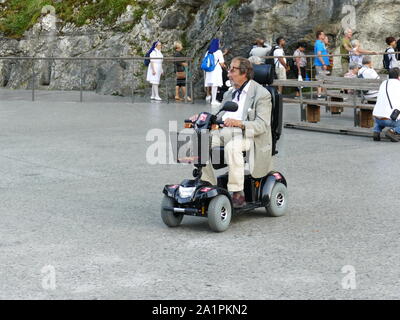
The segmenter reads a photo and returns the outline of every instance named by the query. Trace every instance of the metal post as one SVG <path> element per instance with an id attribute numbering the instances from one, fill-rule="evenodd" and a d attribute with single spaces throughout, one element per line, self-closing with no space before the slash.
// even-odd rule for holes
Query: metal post
<path id="1" fill-rule="evenodd" d="M 84 60 L 80 59 L 80 102 L 83 102 L 83 61 Z"/>
<path id="2" fill-rule="evenodd" d="M 188 69 L 188 73 L 190 77 L 190 82 L 191 94 L 191 98 L 192 104 L 196 103 L 194 101 L 193 82 L 193 78 L 191 68 L 192 70 L 192 62 L 193 61 L 189 60 Z"/>
<path id="3" fill-rule="evenodd" d="M 167 73 L 166 71 L 164 74 L 165 87 L 166 91 L 166 96 L 167 104 L 169 104 L 169 99 L 168 86 Z M 165 69 L 166 69 L 167 72 L 167 67 L 167 65 Z"/>
<path id="4" fill-rule="evenodd" d="M 134 90 L 135 83 L 134 78 L 135 80 L 135 61 L 133 58 L 132 60 L 133 65 L 132 70 L 132 103 L 135 103 L 135 96 L 134 92 L 135 88 Z"/>
<path id="5" fill-rule="evenodd" d="M 312 58 L 309 59 L 311 60 L 310 67 L 311 65 L 310 72 L 310 81 L 312 81 L 313 77 L 313 63 Z M 314 95 L 313 91 L 313 87 L 311 87 L 311 99 L 313 99 L 314 98 L 313 93 Z"/>
<path id="6" fill-rule="evenodd" d="M 303 90 L 302 92 L 303 88 L 301 86 L 300 88 L 300 115 L 301 121 L 305 121 L 304 109 L 303 98 Z"/>
<path id="7" fill-rule="evenodd" d="M 32 57 L 32 101 L 35 101 L 35 91 L 34 93 L 35 87 L 35 77 L 34 64 L 34 60 Z"/>
<path id="8" fill-rule="evenodd" d="M 353 90 L 353 97 L 354 113 L 354 126 L 357 127 L 359 123 L 359 120 L 357 116 L 356 99 L 357 99 L 356 92 L 356 90 Z"/>
<path id="9" fill-rule="evenodd" d="M 185 103 L 189 102 L 188 101 L 188 78 L 189 74 L 188 69 L 189 64 L 187 64 L 187 66 L 185 68 L 185 75 L 186 73 L 185 82 L 185 95 L 184 100 L 185 98 Z"/>

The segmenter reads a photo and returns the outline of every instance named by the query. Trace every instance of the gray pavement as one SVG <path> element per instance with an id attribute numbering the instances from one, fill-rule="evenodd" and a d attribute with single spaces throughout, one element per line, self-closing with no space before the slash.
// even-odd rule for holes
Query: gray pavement
<path id="1" fill-rule="evenodd" d="M 146 150 L 154 142 L 146 141 L 146 135 L 151 128 L 168 129 L 168 120 L 177 120 L 180 125 L 185 117 L 209 107 L 203 104 L 130 103 L 128 98 L 105 97 L 85 92 L 85 103 L 73 102 L 66 93 L 43 93 L 34 104 L 21 94 L 0 91 L 0 218 L 0 299 L 400 299 L 400 224 L 398 188 L 400 145 L 388 142 L 377 143 L 367 138 L 316 133 L 286 129 L 274 164 L 288 179 L 290 198 L 290 210 L 286 217 L 278 218 L 265 217 L 262 210 L 235 217 L 229 230 L 221 234 L 210 232 L 206 219 L 185 217 L 181 228 L 169 229 L 162 223 L 159 211 L 164 183 L 177 183 L 190 176 L 192 168 L 180 165 L 149 165 L 146 160 Z M 352 124 L 351 111 L 340 117 L 323 113 L 323 121 Z M 284 119 L 294 121 L 299 120 L 298 107 L 287 105 Z M 343 266 L 353 266 L 355 284 L 344 281 L 353 275 L 342 273 Z M 355 285 L 352 290 L 344 290 L 342 281 Z"/>

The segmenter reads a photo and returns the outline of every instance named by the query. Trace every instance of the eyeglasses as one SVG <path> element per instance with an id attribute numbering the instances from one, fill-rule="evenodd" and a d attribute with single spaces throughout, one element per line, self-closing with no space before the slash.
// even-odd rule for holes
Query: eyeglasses
<path id="1" fill-rule="evenodd" d="M 237 69 L 240 70 L 240 68 L 238 67 L 231 66 L 228 68 L 228 72 L 231 72 L 235 70 L 233 69 Z"/>

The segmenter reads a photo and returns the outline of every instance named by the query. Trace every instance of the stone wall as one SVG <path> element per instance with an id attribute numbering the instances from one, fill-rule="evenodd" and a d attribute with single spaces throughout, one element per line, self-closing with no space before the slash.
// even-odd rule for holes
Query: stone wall
<path id="1" fill-rule="evenodd" d="M 164 56 L 172 56 L 173 41 L 180 40 L 185 44 L 187 55 L 194 58 L 194 66 L 193 73 L 197 96 L 203 95 L 203 75 L 199 67 L 201 59 L 211 39 L 218 36 L 229 49 L 228 60 L 237 55 L 247 56 L 253 41 L 257 37 L 265 38 L 270 43 L 281 34 L 288 38 L 287 54 L 291 54 L 295 43 L 300 40 L 305 40 L 312 44 L 314 40 L 314 34 L 317 29 L 323 29 L 330 36 L 333 47 L 337 51 L 343 28 L 343 19 L 351 15 L 350 11 L 342 12 L 344 6 L 354 5 L 356 28 L 355 38 L 361 40 L 363 47 L 377 51 L 384 51 L 386 46 L 384 39 L 388 36 L 399 37 L 400 23 L 400 0 L 257 0 L 241 1 L 237 4 L 233 1 L 207 0 L 179 0 L 166 2 L 161 0 L 156 0 L 154 13 L 151 18 L 144 14 L 137 24 L 121 31 L 131 18 L 133 8 L 127 8 L 127 12 L 120 17 L 114 25 L 106 26 L 99 20 L 80 27 L 57 20 L 55 24 L 47 14 L 19 40 L 1 38 L 0 43 L 0 56 L 71 57 L 100 57 L 143 56 L 153 41 L 159 39 L 164 45 Z M 134 63 L 118 60 L 112 61 L 83 62 L 82 68 L 84 79 L 84 88 L 106 94 L 129 95 L 133 87 L 139 91 L 145 88 L 145 68 L 142 61 Z M 80 75 L 81 67 L 79 62 L 57 61 L 51 62 L 35 62 L 35 69 L 38 74 L 35 86 L 44 89 L 78 89 L 80 85 Z M 31 88 L 32 61 L 1 61 L 0 66 L 0 85 L 10 88 Z M 380 68 L 382 58 L 376 56 L 375 61 Z M 168 64 L 167 70 L 172 73 L 172 65 Z"/>

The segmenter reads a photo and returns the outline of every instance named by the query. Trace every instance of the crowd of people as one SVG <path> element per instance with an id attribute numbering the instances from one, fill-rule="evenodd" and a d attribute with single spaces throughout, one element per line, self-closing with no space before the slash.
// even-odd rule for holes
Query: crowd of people
<path id="1" fill-rule="evenodd" d="M 390 110 L 396 110 L 399 99 L 396 95 L 400 93 L 400 83 L 392 80 L 400 80 L 399 57 L 396 53 L 399 49 L 400 40 L 396 41 L 395 37 L 387 37 L 385 41 L 387 46 L 383 60 L 383 67 L 388 70 L 390 80 L 384 82 L 379 91 L 373 90 L 366 91 L 363 95 L 367 102 L 375 105 L 374 114 L 375 119 L 374 140 L 379 141 L 381 132 L 385 126 L 390 128 L 385 134 L 393 141 L 400 141 L 400 120 L 388 116 L 388 101 L 394 100 Z M 305 54 L 308 45 L 304 42 L 299 42 L 291 60 L 285 58 L 286 41 L 285 37 L 277 37 L 275 46 L 270 46 L 262 39 L 256 39 L 253 47 L 250 51 L 248 59 L 252 64 L 265 64 L 272 63 L 276 78 L 280 80 L 286 80 L 288 72 L 292 70 L 298 81 L 308 80 L 307 67 L 307 61 Z M 364 48 L 360 41 L 353 38 L 353 31 L 349 29 L 344 32 L 340 47 L 342 75 L 347 78 L 380 79 L 379 74 L 375 71 L 371 55 L 378 53 Z M 207 49 L 202 64 L 204 72 L 204 85 L 206 89 L 206 101 L 215 107 L 220 104 L 217 95 L 219 88 L 226 86 L 227 69 L 225 61 L 226 49 L 222 52 L 220 39 L 213 39 Z M 317 76 L 331 74 L 333 67 L 333 60 L 329 51 L 329 37 L 322 31 L 317 31 L 314 46 L 314 58 L 313 63 Z M 161 101 L 158 90 L 160 79 L 163 73 L 161 43 L 156 40 L 147 54 L 149 61 L 147 75 L 147 80 L 152 86 L 151 100 Z M 176 84 L 175 91 L 175 101 L 182 101 L 186 94 L 187 62 L 175 61 Z M 174 48 L 175 52 L 174 57 L 179 58 L 185 57 L 182 53 L 183 47 L 180 42 L 174 42 Z M 322 98 L 322 89 L 318 87 L 318 98 Z M 296 89 L 296 96 L 299 96 L 300 89 Z M 283 92 L 282 85 L 277 90 Z M 207 66 L 203 67 L 204 62 L 208 62 Z M 393 95 L 393 99 L 389 99 L 390 95 Z M 269 61 L 269 56 L 274 58 Z M 389 81 L 390 87 L 386 88 Z M 186 98 L 191 101 L 190 97 Z"/>
<path id="2" fill-rule="evenodd" d="M 279 80 L 286 80 L 288 72 L 292 71 L 295 77 L 300 81 L 307 79 L 307 60 L 304 55 L 308 45 L 304 42 L 299 42 L 293 54 L 292 65 L 285 57 L 286 41 L 285 37 L 279 37 L 272 47 L 262 39 L 256 39 L 253 47 L 249 53 L 249 61 L 254 64 L 262 64 L 267 63 L 266 56 L 274 56 L 273 62 L 275 71 L 275 77 Z M 353 38 L 353 31 L 349 28 L 345 33 L 340 45 L 342 76 L 349 77 L 362 74 L 367 79 L 377 78 L 371 66 L 367 68 L 364 60 L 365 54 L 378 54 L 374 51 L 363 49 L 360 41 Z M 215 66 L 214 70 L 204 72 L 206 95 L 206 101 L 214 105 L 218 104 L 217 96 L 218 88 L 224 86 L 224 72 L 226 75 L 225 55 L 228 50 L 221 51 L 219 39 L 213 39 L 210 44 L 205 55 L 213 55 Z M 328 56 L 333 52 L 329 52 L 329 37 L 322 31 L 317 31 L 314 46 L 314 59 L 313 64 L 315 68 L 316 76 L 329 75 L 333 68 L 333 58 Z M 150 59 L 149 68 L 147 74 L 147 80 L 152 86 L 151 100 L 161 100 L 158 93 L 160 78 L 163 73 L 162 64 L 162 59 Z M 176 80 L 175 101 L 182 101 L 186 94 L 187 63 L 176 61 L 175 66 Z M 384 59 L 384 67 L 388 70 L 399 66 L 398 57 L 395 53 L 399 42 L 393 37 L 388 37 L 386 41 L 387 47 Z M 157 40 L 147 54 L 151 58 L 163 58 L 161 51 L 161 43 Z M 185 57 L 182 53 L 183 47 L 180 42 L 174 42 L 174 48 L 175 52 L 174 57 L 178 58 Z M 322 98 L 322 89 L 318 87 L 318 97 Z M 283 90 L 281 85 L 278 89 L 281 94 Z M 299 96 L 299 90 L 296 90 L 296 96 Z"/>
<path id="3" fill-rule="evenodd" d="M 254 64 L 262 64 L 269 63 L 265 57 L 269 56 L 274 57 L 273 61 L 275 76 L 278 80 L 286 80 L 290 71 L 300 82 L 309 78 L 306 71 L 308 63 L 305 54 L 307 47 L 306 42 L 299 42 L 293 54 L 294 59 L 285 59 L 286 41 L 285 37 L 278 37 L 275 45 L 271 46 L 262 39 L 256 39 L 253 47 L 249 53 L 249 61 Z M 344 32 L 340 47 L 342 75 L 346 77 L 362 77 L 368 79 L 377 79 L 377 75 L 368 59 L 370 54 L 377 54 L 377 52 L 365 49 L 359 40 L 353 38 L 353 31 L 349 29 Z M 206 89 L 206 101 L 214 105 L 218 105 L 217 95 L 218 89 L 225 85 L 226 72 L 225 57 L 227 50 L 222 51 L 220 39 L 213 39 L 207 49 L 205 56 L 212 55 L 215 63 L 215 68 L 204 71 L 204 85 Z M 317 31 L 314 46 L 314 64 L 316 76 L 331 74 L 333 67 L 333 58 L 329 56 L 332 52 L 329 51 L 329 37 L 322 31 Z M 147 73 L 147 80 L 152 86 L 151 99 L 161 101 L 158 91 L 160 80 L 163 73 L 162 62 L 163 55 L 161 51 L 161 43 L 156 40 L 146 56 L 150 58 L 149 67 Z M 175 68 L 176 78 L 175 101 L 182 101 L 186 94 L 187 62 L 175 61 Z M 399 56 L 394 53 L 398 50 L 400 42 L 393 37 L 387 37 L 386 42 L 387 46 L 383 60 L 384 68 L 388 70 L 399 67 Z M 184 57 L 182 43 L 175 41 L 174 46 L 175 53 L 173 57 L 180 58 Z M 318 97 L 322 98 L 322 89 L 318 87 Z M 278 89 L 281 94 L 283 90 L 281 85 Z M 299 96 L 299 90 L 296 90 L 296 96 Z M 186 98 L 191 101 L 190 97 Z"/>

